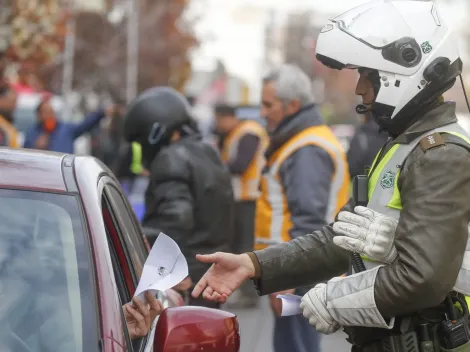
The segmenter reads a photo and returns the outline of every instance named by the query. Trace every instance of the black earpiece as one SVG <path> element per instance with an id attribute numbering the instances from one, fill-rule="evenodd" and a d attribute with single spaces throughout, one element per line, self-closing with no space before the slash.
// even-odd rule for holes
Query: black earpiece
<path id="1" fill-rule="evenodd" d="M 431 82 L 445 82 L 451 63 L 449 59 L 445 57 L 439 57 L 434 60 L 424 71 L 423 76 L 426 81 Z"/>

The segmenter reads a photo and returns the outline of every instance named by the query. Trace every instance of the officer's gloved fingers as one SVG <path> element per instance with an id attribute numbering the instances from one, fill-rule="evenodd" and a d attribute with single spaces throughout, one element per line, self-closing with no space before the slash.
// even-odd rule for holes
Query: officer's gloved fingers
<path id="1" fill-rule="evenodd" d="M 363 251 L 365 245 L 362 241 L 348 237 L 344 236 L 335 236 L 333 239 L 334 244 L 343 249 L 350 252 L 364 254 Z"/>
<path id="2" fill-rule="evenodd" d="M 365 245 L 363 250 L 360 254 L 366 254 L 370 258 L 374 260 L 382 263 L 389 264 L 393 262 L 397 256 L 397 252 L 394 243 L 394 236 L 390 236 L 382 233 L 382 234 L 375 236 L 373 242 L 369 241 L 369 243 Z"/>
<path id="3" fill-rule="evenodd" d="M 310 307 L 310 305 L 301 304 L 300 306 L 303 311 L 303 316 L 308 320 L 309 324 L 319 332 L 328 335 L 333 333 L 340 329 L 340 325 L 336 321 L 328 319 L 324 319 L 318 312 L 314 312 Z"/>
<path id="4" fill-rule="evenodd" d="M 365 242 L 367 238 L 368 234 L 367 230 L 358 226 L 346 222 L 340 221 L 338 221 L 333 224 L 333 229 L 336 234 L 343 235 L 352 238 L 358 239 Z"/>
<path id="5" fill-rule="evenodd" d="M 344 211 L 342 211 L 338 214 L 337 219 L 339 222 L 343 222 L 355 225 L 362 228 L 367 228 L 371 225 L 371 221 L 369 221 L 369 219 L 357 214 L 350 212 Z"/>
<path id="6" fill-rule="evenodd" d="M 375 211 L 369 208 L 361 206 L 357 206 L 354 208 L 354 212 L 358 215 L 367 219 L 372 222 L 374 222 L 378 217 L 383 216 L 382 214 Z"/>
<path id="7" fill-rule="evenodd" d="M 395 237 L 395 233 L 398 223 L 398 221 L 392 218 L 387 217 L 383 216 L 378 223 L 378 231 L 383 232 L 381 233 L 386 233 L 390 236 L 394 238 Z"/>

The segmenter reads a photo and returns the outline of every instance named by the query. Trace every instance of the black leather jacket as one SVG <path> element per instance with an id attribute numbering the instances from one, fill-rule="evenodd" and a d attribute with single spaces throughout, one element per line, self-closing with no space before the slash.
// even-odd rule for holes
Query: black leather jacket
<path id="1" fill-rule="evenodd" d="M 195 254 L 206 254 L 218 251 L 230 251 L 233 234 L 234 202 L 230 174 L 222 164 L 216 151 L 209 145 L 203 142 L 199 136 L 189 136 L 175 142 L 161 150 L 152 163 L 150 182 L 145 196 L 146 212 L 143 221 L 144 230 L 152 244 L 161 231 L 176 241 L 185 256 L 188 263 L 191 278 L 195 283 L 205 272 L 210 267 L 195 260 Z"/>

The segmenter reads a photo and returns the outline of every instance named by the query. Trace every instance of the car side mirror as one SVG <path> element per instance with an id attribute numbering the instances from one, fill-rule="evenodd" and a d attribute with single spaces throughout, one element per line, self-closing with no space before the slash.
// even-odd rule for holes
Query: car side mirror
<path id="1" fill-rule="evenodd" d="M 239 352 L 240 346 L 239 324 L 236 316 L 230 313 L 225 311 L 195 306 L 172 307 L 165 309 L 160 316 L 156 328 L 154 340 L 154 348 L 153 352 L 176 352 L 181 351 L 190 352 L 194 351 L 215 352 Z"/>

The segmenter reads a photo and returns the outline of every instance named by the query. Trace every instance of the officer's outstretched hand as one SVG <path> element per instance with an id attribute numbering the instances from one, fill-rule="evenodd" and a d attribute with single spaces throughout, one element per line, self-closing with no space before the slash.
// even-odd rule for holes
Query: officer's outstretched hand
<path id="1" fill-rule="evenodd" d="M 221 303 L 225 303 L 228 297 L 246 280 L 255 276 L 255 269 L 250 257 L 246 254 L 236 255 L 228 253 L 217 252 L 209 255 L 197 255 L 196 257 L 200 262 L 213 264 L 210 268 L 204 275 L 196 285 L 191 295 L 196 298 L 202 295 L 203 299 Z"/>
<path id="2" fill-rule="evenodd" d="M 397 256 L 397 251 L 394 244 L 396 228 L 399 222 L 394 219 L 386 216 L 371 209 L 360 206 L 354 207 L 354 213 L 342 211 L 338 215 L 337 220 L 333 225 L 333 229 L 337 235 L 333 238 L 333 242 L 338 246 L 346 250 L 364 255 L 378 262 L 389 264 L 393 262 Z"/>

